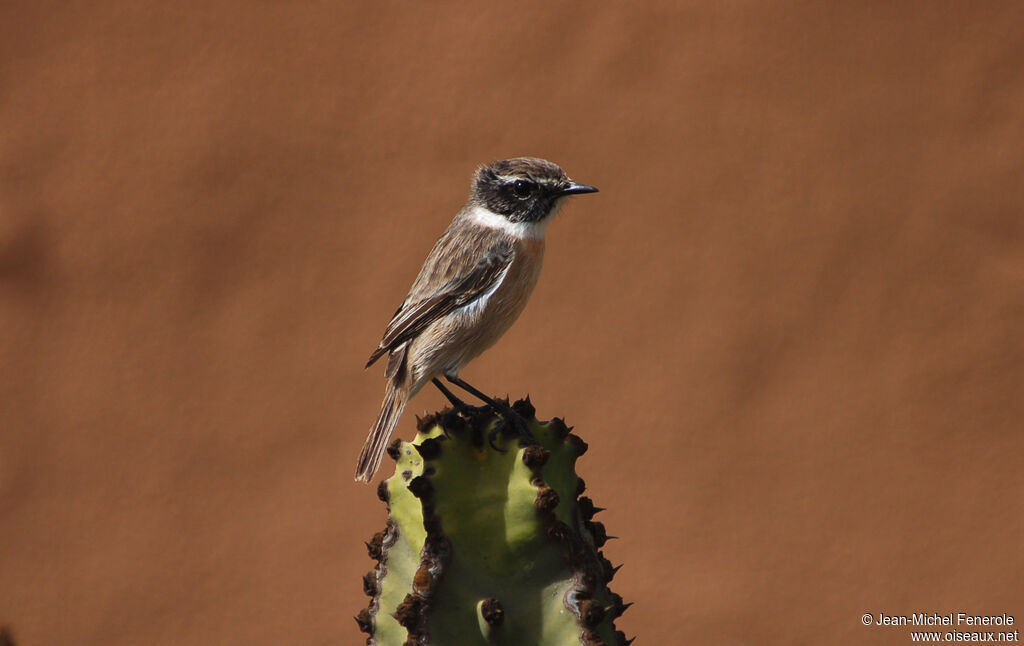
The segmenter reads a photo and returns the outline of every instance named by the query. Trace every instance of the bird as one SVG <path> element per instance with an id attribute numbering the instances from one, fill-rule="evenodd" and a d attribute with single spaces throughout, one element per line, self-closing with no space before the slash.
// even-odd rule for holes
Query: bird
<path id="1" fill-rule="evenodd" d="M 507 404 L 492 399 L 458 376 L 462 367 L 490 347 L 506 332 L 523 310 L 538 280 L 544 253 L 546 228 L 568 196 L 598 192 L 597 188 L 571 180 L 557 164 L 537 157 L 518 157 L 480 166 L 473 176 L 468 200 L 433 246 L 407 296 L 386 327 L 382 339 L 367 361 L 367 369 L 386 354 L 385 393 L 378 418 L 371 428 L 357 462 L 355 481 L 369 482 L 377 470 L 386 447 L 408 401 L 428 383 L 433 383 L 457 409 L 477 408 L 465 404 L 440 381 L 440 377 L 478 398 L 507 420 L 519 421 L 522 435 L 528 435 L 522 420 Z"/>

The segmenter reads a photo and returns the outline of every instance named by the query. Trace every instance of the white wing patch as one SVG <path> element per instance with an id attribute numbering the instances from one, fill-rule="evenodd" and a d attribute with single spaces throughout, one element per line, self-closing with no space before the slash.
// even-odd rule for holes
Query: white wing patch
<path id="1" fill-rule="evenodd" d="M 463 314 L 473 316 L 480 314 L 485 309 L 490 298 L 500 287 L 507 276 L 512 263 L 511 261 L 501 272 L 495 280 L 493 285 L 481 296 L 470 303 L 454 311 Z"/>

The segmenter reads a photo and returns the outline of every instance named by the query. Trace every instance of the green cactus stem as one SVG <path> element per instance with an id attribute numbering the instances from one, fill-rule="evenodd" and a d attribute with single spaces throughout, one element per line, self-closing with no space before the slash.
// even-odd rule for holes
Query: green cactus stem
<path id="1" fill-rule="evenodd" d="M 616 571 L 599 550 L 609 537 L 593 516 L 600 511 L 583 493 L 585 485 L 573 468 L 588 446 L 559 419 L 539 423 L 528 397 L 512 406 L 528 423 L 537 445 L 502 434 L 496 442 L 500 451 L 488 446 L 487 433 L 496 420 L 488 413 L 460 416 L 448 410 L 419 421 L 419 435 L 410 443 L 396 440 L 387 451 L 397 462 L 395 474 L 381 483 L 377 494 L 388 505 L 388 525 L 366 545 L 377 566 L 363 578 L 364 589 L 372 601 L 355 619 L 373 646 L 571 645 L 618 646 L 630 643 L 613 622 L 629 606 L 607 588 Z"/>

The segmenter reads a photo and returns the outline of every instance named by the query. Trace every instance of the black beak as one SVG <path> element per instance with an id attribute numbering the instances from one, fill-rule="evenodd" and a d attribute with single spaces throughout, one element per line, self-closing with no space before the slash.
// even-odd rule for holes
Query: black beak
<path id="1" fill-rule="evenodd" d="M 570 182 L 569 185 L 562 189 L 559 193 L 561 195 L 582 194 L 599 192 L 596 187 L 584 184 L 574 182 Z"/>

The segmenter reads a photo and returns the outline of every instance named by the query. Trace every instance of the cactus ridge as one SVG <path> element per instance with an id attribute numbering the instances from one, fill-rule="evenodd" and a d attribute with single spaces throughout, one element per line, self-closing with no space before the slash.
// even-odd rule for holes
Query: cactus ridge
<path id="1" fill-rule="evenodd" d="M 617 571 L 598 549 L 611 537 L 593 516 L 602 510 L 582 494 L 586 486 L 575 472 L 575 463 L 588 447 L 559 417 L 541 423 L 528 397 L 511 405 L 527 422 L 537 443 L 527 443 L 512 433 L 499 433 L 498 448 L 489 447 L 487 436 L 496 421 L 491 413 L 442 411 L 417 419 L 418 435 L 412 442 L 393 441 L 387 452 L 396 462 L 395 474 L 381 483 L 377 496 L 388 506 L 388 525 L 367 543 L 368 552 L 378 565 L 363 578 L 363 589 L 372 600 L 355 618 L 371 646 L 570 644 L 617 646 L 629 643 L 613 622 L 630 606 L 607 587 Z"/>

